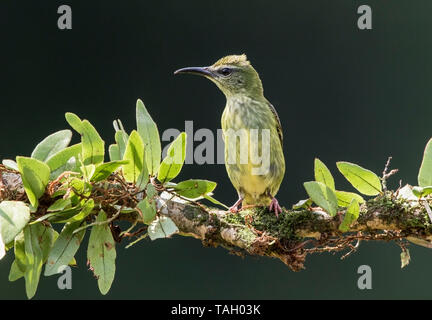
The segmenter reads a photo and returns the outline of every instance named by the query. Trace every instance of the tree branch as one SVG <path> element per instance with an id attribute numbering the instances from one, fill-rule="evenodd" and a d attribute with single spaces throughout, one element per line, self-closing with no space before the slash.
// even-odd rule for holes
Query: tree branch
<path id="1" fill-rule="evenodd" d="M 419 245 L 432 248 L 432 228 L 427 210 L 432 198 L 419 201 L 409 201 L 398 197 L 398 192 L 387 191 L 361 205 L 359 219 L 352 224 L 349 232 L 341 233 L 339 227 L 343 210 L 333 218 L 319 208 L 310 208 L 295 210 L 286 210 L 277 218 L 265 208 L 253 208 L 244 210 L 237 214 L 231 213 L 180 199 L 169 192 L 163 191 L 155 197 L 158 214 L 171 218 L 178 228 L 180 235 L 193 237 L 200 240 L 207 246 L 221 246 L 238 255 L 254 255 L 271 257 L 279 259 L 292 269 L 297 271 L 304 268 L 306 254 L 326 251 L 330 252 L 348 250 L 342 258 L 357 250 L 360 240 L 395 241 L 404 249 L 406 245 L 401 242 L 405 239 Z M 0 201 L 9 200 L 16 200 L 28 202 L 19 173 L 0 165 Z M 33 214 L 35 218 L 42 216 L 44 212 L 55 200 L 48 193 L 42 197 L 40 208 Z M 138 211 L 119 213 L 115 220 L 126 220 L 132 222 L 142 221 Z M 132 194 L 124 202 L 132 209 L 145 194 Z M 103 206 L 110 202 L 111 193 L 94 195 L 94 200 Z M 110 181 L 110 188 L 126 188 L 116 184 L 117 182 Z M 107 211 L 108 215 L 112 217 L 116 212 Z"/>

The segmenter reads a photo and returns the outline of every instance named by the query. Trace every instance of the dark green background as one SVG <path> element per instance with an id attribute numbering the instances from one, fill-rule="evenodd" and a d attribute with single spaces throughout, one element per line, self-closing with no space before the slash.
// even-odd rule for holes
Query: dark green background
<path id="1" fill-rule="evenodd" d="M 184 129 L 184 120 L 193 120 L 196 128 L 219 129 L 225 98 L 210 81 L 190 76 L 174 77 L 172 72 L 179 67 L 211 64 L 223 55 L 245 52 L 262 77 L 266 95 L 279 112 L 285 135 L 286 176 L 277 197 L 286 208 L 305 196 L 302 182 L 313 179 L 313 158 L 319 156 L 335 174 L 338 188 L 352 189 L 337 172 L 335 162 L 339 160 L 353 161 L 380 174 L 388 157 L 393 156 L 392 166 L 401 170 L 388 184 L 396 189 L 399 182 L 415 184 L 424 146 L 432 134 L 431 58 L 432 54 L 431 21 L 432 5 L 431 0 L 401 1 L 308 0 L 284 1 L 28 1 L 2 0 L 0 6 L 0 58 L 1 158 L 28 155 L 39 141 L 54 131 L 67 128 L 63 113 L 70 111 L 90 120 L 109 144 L 113 141 L 112 120 L 120 117 L 128 130 L 133 130 L 136 98 L 142 98 L 161 131 L 170 128 Z M 412 263 L 404 269 L 400 269 L 400 249 L 393 243 L 362 243 L 359 252 L 341 261 L 340 255 L 322 254 L 308 257 L 305 271 L 294 273 L 277 260 L 248 257 L 244 259 L 230 255 L 225 250 L 205 248 L 196 240 L 175 236 L 172 240 L 145 241 L 125 251 L 122 243 L 118 248 L 116 279 L 107 298 L 165 299 L 170 298 L 203 299 L 373 298 L 431 298 L 432 251 L 410 245 Z M 57 277 L 42 278 L 36 298 L 102 298 L 91 273 L 85 266 L 85 247 L 77 256 L 79 267 L 73 270 L 73 290 L 57 290 Z M 228 179 L 223 165 L 187 165 L 179 178 L 206 178 L 219 182 L 214 196 L 228 204 L 236 201 L 236 194 Z M 25 298 L 24 282 L 8 283 L 7 278 L 12 258 L 10 254 L 0 262 L 0 299 Z M 65 32 L 57 29 L 57 6 L 68 3 L 73 9 L 73 29 Z M 357 7 L 368 3 L 373 9 L 373 30 L 361 31 L 357 28 Z M 373 289 L 361 291 L 357 287 L 357 268 L 364 264 L 371 265 L 373 273 Z"/>

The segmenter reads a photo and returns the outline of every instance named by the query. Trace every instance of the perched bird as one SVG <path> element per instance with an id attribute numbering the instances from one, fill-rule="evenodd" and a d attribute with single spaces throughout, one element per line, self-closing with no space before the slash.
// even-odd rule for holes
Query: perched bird
<path id="1" fill-rule="evenodd" d="M 237 212 L 240 205 L 244 207 L 249 205 L 268 206 L 270 211 L 274 211 L 277 217 L 282 210 L 275 196 L 283 179 L 285 171 L 285 163 L 282 145 L 283 135 L 280 120 L 274 106 L 264 97 L 262 83 L 257 73 L 244 54 L 223 57 L 212 65 L 205 67 L 188 67 L 177 70 L 173 74 L 188 73 L 203 76 L 215 83 L 224 94 L 226 98 L 226 105 L 222 117 L 222 127 L 225 144 L 225 163 L 228 175 L 239 196 L 237 202 L 230 208 L 230 212 Z M 262 163 L 257 163 L 257 160 L 268 160 L 266 166 Z M 245 157 L 242 152 L 247 152 Z"/>

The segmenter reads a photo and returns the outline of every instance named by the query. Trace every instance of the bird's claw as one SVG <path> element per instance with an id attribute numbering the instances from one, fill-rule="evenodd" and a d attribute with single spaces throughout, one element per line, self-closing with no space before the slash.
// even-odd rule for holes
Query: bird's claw
<path id="1" fill-rule="evenodd" d="M 242 198 L 239 198 L 234 205 L 229 208 L 229 211 L 232 213 L 238 213 L 239 211 L 239 207 L 241 204 L 243 200 Z"/>
<path id="2" fill-rule="evenodd" d="M 269 210 L 270 212 L 274 211 L 277 218 L 279 217 L 279 213 L 282 213 L 282 209 L 279 204 L 276 198 L 273 197 L 269 206 Z"/>
<path id="3" fill-rule="evenodd" d="M 233 213 L 238 213 L 239 210 L 238 206 L 231 206 L 229 209 L 230 212 Z"/>

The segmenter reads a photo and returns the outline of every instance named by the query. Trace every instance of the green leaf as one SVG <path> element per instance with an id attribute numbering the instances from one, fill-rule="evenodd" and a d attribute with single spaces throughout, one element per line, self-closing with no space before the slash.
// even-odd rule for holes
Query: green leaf
<path id="1" fill-rule="evenodd" d="M 76 114 L 68 112 L 65 115 L 66 120 L 71 127 L 79 133 L 82 134 L 82 129 L 83 131 L 82 125 L 82 121 Z"/>
<path id="2" fill-rule="evenodd" d="M 149 199 L 153 199 L 158 193 L 156 189 L 152 184 L 148 184 L 146 187 L 146 197 Z"/>
<path id="3" fill-rule="evenodd" d="M 67 207 L 71 205 L 71 200 L 70 198 L 64 199 L 63 198 L 56 200 L 47 210 L 47 212 L 52 212 L 61 211 L 65 209 Z"/>
<path id="4" fill-rule="evenodd" d="M 27 263 L 25 251 L 24 235 L 24 231 L 22 231 L 15 237 L 14 244 L 14 249 L 15 261 L 18 267 L 23 273 L 25 272 Z"/>
<path id="5" fill-rule="evenodd" d="M 80 143 L 73 145 L 62 150 L 58 152 L 49 158 L 46 162 L 49 167 L 50 167 L 51 171 L 54 171 L 66 165 L 69 160 L 74 157 L 77 158 L 80 153 L 81 153 L 82 149 L 82 145 L 83 144 Z"/>
<path id="6" fill-rule="evenodd" d="M 117 170 L 120 166 L 128 164 L 128 160 L 124 160 L 120 161 L 113 161 L 101 164 L 99 164 L 96 168 L 94 173 L 91 179 L 92 182 L 98 182 L 104 180 Z"/>
<path id="7" fill-rule="evenodd" d="M 20 171 L 18 169 L 17 163 L 14 161 L 9 159 L 5 159 L 1 161 L 3 162 L 2 163 L 6 168 L 11 169 L 16 171 Z"/>
<path id="8" fill-rule="evenodd" d="M 184 162 L 186 154 L 186 133 L 182 132 L 171 144 L 168 149 L 167 155 L 162 162 L 159 169 L 158 176 L 158 180 L 163 183 L 165 183 L 171 180 L 177 176 L 180 172 Z"/>
<path id="9" fill-rule="evenodd" d="M 295 210 L 303 208 L 309 208 L 312 204 L 313 203 L 312 199 L 308 198 L 308 199 L 301 200 L 299 201 L 291 207 Z"/>
<path id="10" fill-rule="evenodd" d="M 156 215 L 156 211 L 155 204 L 152 202 L 151 204 L 147 198 L 145 198 L 139 202 L 136 207 L 141 213 L 143 218 L 143 222 L 146 224 L 150 224 L 154 219 Z"/>
<path id="11" fill-rule="evenodd" d="M 314 165 L 314 169 L 315 179 L 317 182 L 321 182 L 323 183 L 333 190 L 335 190 L 335 184 L 334 179 L 331 173 L 327 167 L 320 159 L 316 158 L 315 157 Z"/>
<path id="12" fill-rule="evenodd" d="M 338 206 L 343 207 L 348 207 L 354 198 L 358 203 L 363 203 L 366 201 L 361 196 L 355 193 L 342 191 L 335 191 L 338 202 Z"/>
<path id="13" fill-rule="evenodd" d="M 45 269 L 44 275 L 49 276 L 61 272 L 63 268 L 69 264 L 73 259 L 83 239 L 85 233 L 85 229 L 75 234 L 72 232 L 80 226 L 80 222 L 75 222 L 73 223 L 67 223 L 62 230 L 59 236 L 55 242 L 52 248 L 48 257 L 47 262 Z"/>
<path id="14" fill-rule="evenodd" d="M 18 168 L 22 178 L 25 191 L 27 195 L 32 206 L 35 208 L 38 206 L 38 199 L 44 194 L 46 185 L 48 184 L 50 175 L 50 169 L 48 165 L 36 159 L 18 156 L 17 159 Z"/>
<path id="15" fill-rule="evenodd" d="M 81 172 L 83 176 L 84 181 L 88 183 L 90 182 L 94 174 L 96 169 L 96 165 L 92 164 L 88 164 L 90 165 L 84 165 L 80 167 Z"/>
<path id="16" fill-rule="evenodd" d="M 422 195 L 423 197 L 427 195 L 432 194 L 432 186 L 427 186 L 423 187 L 423 190 Z"/>
<path id="17" fill-rule="evenodd" d="M 310 198 L 319 206 L 332 216 L 335 216 L 337 212 L 337 199 L 334 191 L 324 184 L 320 182 L 312 181 L 306 183 L 305 181 L 304 186 Z"/>
<path id="18" fill-rule="evenodd" d="M 149 181 L 149 174 L 147 170 L 147 167 L 144 167 L 144 168 L 139 175 L 135 184 L 138 189 L 139 192 L 143 191 L 147 186 Z"/>
<path id="19" fill-rule="evenodd" d="M 6 251 L 7 251 L 13 248 L 14 246 L 14 241 L 12 241 L 10 242 L 6 244 L 5 243 L 5 247 Z"/>
<path id="20" fill-rule="evenodd" d="M 48 219 L 54 216 L 57 216 L 60 212 L 56 211 L 58 212 L 54 212 L 46 214 L 31 222 L 28 224 L 31 225 L 36 224 L 43 221 Z M 52 220 L 51 222 L 53 222 Z"/>
<path id="21" fill-rule="evenodd" d="M 24 230 L 24 241 L 26 262 L 25 263 L 25 272 L 24 276 L 25 280 L 27 297 L 30 299 L 35 295 L 39 281 L 43 263 L 45 262 L 52 244 L 53 231 L 52 228 L 46 227 L 42 224 L 38 224 L 34 225 L 28 225 Z"/>
<path id="22" fill-rule="evenodd" d="M 203 197 L 213 203 L 217 205 L 219 205 L 229 210 L 229 207 L 219 201 L 211 196 L 210 194 L 205 194 Z"/>
<path id="23" fill-rule="evenodd" d="M 0 261 L 6 254 L 6 246 L 1 237 L 0 238 Z"/>
<path id="24" fill-rule="evenodd" d="M 149 114 L 142 101 L 138 98 L 136 106 L 136 112 L 137 130 L 142 139 L 144 143 L 145 149 L 145 162 L 150 174 L 154 177 L 157 173 L 159 168 L 161 157 L 161 147 L 158 129 L 156 124 L 153 120 Z"/>
<path id="25" fill-rule="evenodd" d="M 371 171 L 361 167 L 355 164 L 347 162 L 337 162 L 337 167 L 344 176 L 357 190 L 363 194 L 367 195 L 372 196 L 379 194 L 382 190 L 381 182 L 379 177 Z"/>
<path id="26" fill-rule="evenodd" d="M 29 225 L 27 226 L 33 228 L 36 232 L 38 242 L 42 251 L 43 262 L 44 264 L 47 260 L 48 256 L 54 242 L 57 238 L 58 237 L 58 233 L 49 225 L 40 224 L 36 226 L 31 226 Z"/>
<path id="27" fill-rule="evenodd" d="M 86 184 L 82 179 L 77 178 L 73 178 L 69 180 L 69 185 L 73 190 L 75 192 L 78 194 L 82 194 L 85 192 Z"/>
<path id="28" fill-rule="evenodd" d="M 91 124 L 88 120 L 83 120 L 82 123 L 82 149 L 83 161 L 85 165 L 94 164 L 96 165 L 104 162 L 104 142 L 97 131 Z"/>
<path id="29" fill-rule="evenodd" d="M 159 238 L 167 238 L 174 234 L 178 232 L 179 230 L 172 220 L 168 217 L 164 216 L 159 216 L 161 217 L 158 217 L 149 225 L 148 230 L 148 234 L 151 240 L 155 240 Z"/>
<path id="30" fill-rule="evenodd" d="M 69 130 L 63 130 L 52 134 L 47 137 L 41 142 L 37 145 L 33 152 L 32 151 L 31 157 L 39 160 L 45 162 L 54 155 L 64 149 L 68 146 L 71 140 L 72 136 L 72 132 Z"/>
<path id="31" fill-rule="evenodd" d="M 130 135 L 124 155 L 124 160 L 128 161 L 128 164 L 123 165 L 123 173 L 126 181 L 134 183 L 138 181 L 138 178 L 141 173 L 148 177 L 148 173 L 146 165 L 144 159 L 144 144 L 138 132 L 134 130 Z"/>
<path id="32" fill-rule="evenodd" d="M 66 185 L 63 185 L 57 189 L 51 196 L 51 198 L 55 199 L 59 197 L 63 197 L 67 195 L 68 190 Z M 74 196 L 74 193 L 73 193 L 68 194 L 73 196 L 72 197 Z M 69 198 L 72 198 L 68 196 L 66 196 Z"/>
<path id="33" fill-rule="evenodd" d="M 423 193 L 423 188 L 418 186 L 416 186 L 412 188 L 412 192 L 417 198 L 421 198 Z"/>
<path id="34" fill-rule="evenodd" d="M 6 244 L 11 243 L 23 229 L 27 224 L 30 219 L 30 209 L 26 206 L 24 202 L 16 201 L 3 201 L 0 205 L 0 260 L 5 256 L 6 252 Z"/>
<path id="35" fill-rule="evenodd" d="M 353 199 L 348 207 L 343 220 L 338 229 L 342 232 L 347 232 L 350 228 L 351 224 L 358 219 L 359 213 L 359 205 L 356 199 Z"/>
<path id="36" fill-rule="evenodd" d="M 119 150 L 120 159 L 123 158 L 126 148 L 129 138 L 129 137 L 126 132 L 122 131 L 124 130 L 120 130 L 115 133 L 115 139 L 117 143 Z"/>
<path id="37" fill-rule="evenodd" d="M 401 259 L 401 268 L 403 268 L 407 266 L 409 264 L 410 260 L 410 255 L 409 250 L 405 248 L 406 249 L 402 251 L 400 255 Z"/>
<path id="38" fill-rule="evenodd" d="M 177 184 L 174 189 L 177 193 L 182 196 L 191 199 L 195 199 L 205 195 L 213 191 L 217 186 L 216 182 L 206 180 L 194 179 L 183 181 Z"/>
<path id="39" fill-rule="evenodd" d="M 115 271 L 115 264 L 116 254 L 115 243 L 110 229 L 108 224 L 94 225 L 91 231 L 87 253 L 87 257 L 94 274 L 98 280 L 98 286 L 101 293 L 105 295 L 109 290 L 114 279 Z M 101 223 L 105 222 L 107 219 L 105 212 L 101 210 L 95 222 Z"/>
<path id="40" fill-rule="evenodd" d="M 58 220 L 55 222 L 60 223 L 75 222 L 79 222 L 83 220 L 91 213 L 94 208 L 95 204 L 93 199 L 90 199 L 86 201 L 81 210 L 78 214 L 72 216 L 62 220 Z M 57 217 L 60 218 L 59 214 Z"/>
<path id="41" fill-rule="evenodd" d="M 9 279 L 10 282 L 16 281 L 17 280 L 24 276 L 24 272 L 19 269 L 18 265 L 16 260 L 14 260 L 11 266 L 11 267 L 8 279 Z"/>
<path id="42" fill-rule="evenodd" d="M 43 216 L 37 219 L 35 222 L 39 222 L 45 220 L 47 220 L 53 223 L 62 223 L 75 216 L 80 213 L 82 209 L 82 205 L 77 205 L 77 206 L 58 212 L 50 213 Z"/>
<path id="43" fill-rule="evenodd" d="M 72 259 L 68 264 L 70 266 L 77 266 L 77 263 L 75 257 L 73 258 Z"/>
<path id="44" fill-rule="evenodd" d="M 120 154 L 119 146 L 116 144 L 111 144 L 109 147 L 109 156 L 111 161 L 117 161 L 122 159 L 121 155 Z"/>
<path id="45" fill-rule="evenodd" d="M 16 201 L 4 201 L 0 203 L 0 237 L 5 244 L 10 243 L 23 229 L 27 224 L 30 219 L 30 211 L 28 206 L 24 202 Z"/>
<path id="46" fill-rule="evenodd" d="M 50 180 L 54 180 L 58 178 L 62 173 L 67 172 L 74 172 L 79 173 L 78 163 L 77 162 L 77 158 L 75 157 L 73 157 L 69 159 L 66 164 L 55 170 L 51 172 L 50 176 Z"/>
<path id="47" fill-rule="evenodd" d="M 432 186 L 428 186 L 422 187 L 416 186 L 412 188 L 412 192 L 415 196 L 419 198 L 423 197 L 432 193 Z"/>
<path id="48" fill-rule="evenodd" d="M 432 185 L 432 139 L 430 139 L 427 144 L 425 148 L 422 163 L 419 171 L 418 178 L 418 182 L 419 186 L 423 187 Z"/>
<path id="49" fill-rule="evenodd" d="M 116 144 L 113 144 L 109 146 L 109 150 L 110 160 L 112 161 L 119 160 L 123 159 L 126 147 L 129 137 L 125 130 L 124 129 L 122 124 L 120 120 L 114 120 L 113 125 L 116 132 L 115 135 Z"/>

